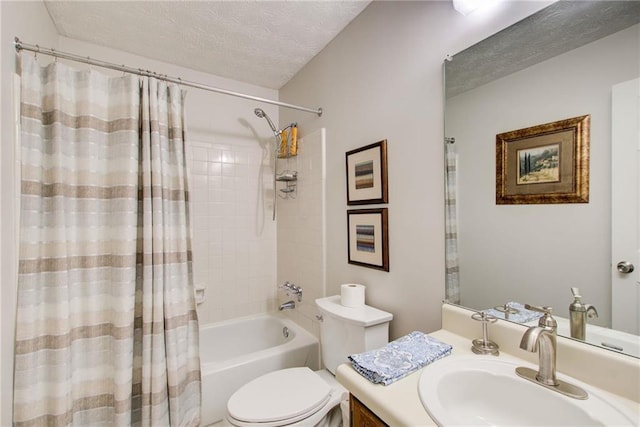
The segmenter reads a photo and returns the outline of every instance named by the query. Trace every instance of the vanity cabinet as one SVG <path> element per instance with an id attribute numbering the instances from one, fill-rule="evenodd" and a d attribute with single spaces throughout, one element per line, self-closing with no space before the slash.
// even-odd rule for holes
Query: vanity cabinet
<path id="1" fill-rule="evenodd" d="M 351 427 L 389 427 L 367 407 L 350 393 L 350 399 Z"/>

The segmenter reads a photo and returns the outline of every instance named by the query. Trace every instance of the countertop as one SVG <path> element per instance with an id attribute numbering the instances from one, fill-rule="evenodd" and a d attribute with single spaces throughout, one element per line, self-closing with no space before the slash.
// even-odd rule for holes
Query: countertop
<path id="1" fill-rule="evenodd" d="M 348 364 L 342 364 L 337 368 L 336 375 L 337 380 L 373 412 L 390 426 L 436 426 L 435 422 L 431 419 L 423 406 L 418 394 L 418 382 L 423 370 L 423 368 L 394 383 L 387 386 L 372 383 L 360 375 Z M 440 330 L 428 335 L 434 337 L 453 346 L 452 356 L 457 355 L 473 354 L 469 340 L 444 330 Z"/>
<path id="2" fill-rule="evenodd" d="M 419 370 L 396 382 L 387 386 L 372 383 L 360 375 L 348 364 L 341 364 L 336 371 L 336 379 L 373 412 L 390 426 L 408 426 L 412 427 L 436 425 L 423 406 L 418 393 L 418 383 L 424 369 Z M 594 350 L 590 346 L 580 347 L 580 359 L 585 358 L 584 354 L 596 351 L 594 364 L 589 363 L 591 372 L 586 373 L 587 378 L 579 378 L 574 374 L 574 378 L 583 381 L 603 394 L 619 400 L 621 404 L 638 412 L 640 420 L 640 404 L 635 392 L 638 385 L 630 387 L 630 393 L 624 387 L 620 390 L 607 390 L 604 383 L 599 379 L 600 369 L 615 380 L 622 375 L 626 375 L 625 382 L 634 381 L 640 370 L 640 360 L 625 356 L 619 365 L 616 359 L 618 355 L 603 354 L 607 365 L 598 363 L 601 349 Z M 447 357 L 473 355 L 470 338 L 462 334 L 460 327 L 468 313 L 456 307 L 443 308 L 443 327 L 450 326 L 456 333 L 446 329 L 442 329 L 428 334 L 453 346 L 452 355 Z M 537 368 L 537 354 L 527 352 L 513 346 L 514 337 L 509 337 L 509 342 L 503 347 L 510 352 L 504 352 L 502 343 L 494 339 L 490 331 L 489 338 L 497 342 L 501 348 L 499 358 L 507 359 L 533 368 Z M 564 350 L 566 355 L 572 356 L 569 349 L 575 344 L 570 342 L 560 344 L 558 358 L 562 359 L 560 352 Z M 468 328 L 474 331 L 481 332 L 477 322 L 470 321 Z M 497 337 L 502 338 L 504 334 L 495 329 Z M 581 360 L 574 360 L 574 364 L 581 366 Z M 589 381 L 588 375 L 593 375 L 594 381 Z M 506 328 L 513 329 L 512 324 L 507 324 Z M 450 318 L 445 321 L 445 315 Z M 517 335 L 521 335 L 517 329 Z M 558 372 L 562 372 L 559 366 Z"/>

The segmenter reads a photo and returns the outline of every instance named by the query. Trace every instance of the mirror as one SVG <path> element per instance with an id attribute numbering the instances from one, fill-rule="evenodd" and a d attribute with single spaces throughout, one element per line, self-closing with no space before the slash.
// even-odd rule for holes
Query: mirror
<path id="1" fill-rule="evenodd" d="M 640 77 L 640 1 L 559 1 L 504 30 L 449 58 L 445 63 L 446 100 L 445 115 L 445 135 L 457 158 L 455 203 L 446 206 L 456 206 L 457 248 L 459 284 L 459 304 L 475 310 L 489 310 L 510 302 L 553 307 L 554 317 L 565 320 L 565 327 L 559 326 L 559 334 L 568 336 L 569 305 L 573 302 L 571 287 L 578 288 L 583 301 L 597 308 L 598 318 L 588 318 L 586 342 L 620 351 L 621 345 L 613 344 L 618 338 L 629 341 L 631 346 L 624 345 L 623 352 L 640 357 L 638 330 L 639 276 L 630 277 L 629 287 L 632 303 L 623 309 L 631 315 L 631 325 L 617 328 L 612 283 L 618 274 L 612 261 L 612 219 L 615 215 L 612 199 L 612 172 L 618 170 L 612 163 L 612 121 L 612 94 L 616 86 Z M 496 134 L 590 114 L 589 169 L 589 197 L 587 203 L 496 204 Z M 447 253 L 447 266 L 455 271 L 454 257 Z M 637 246 L 632 261 L 638 262 Z M 611 330 L 612 325 L 621 332 Z"/>

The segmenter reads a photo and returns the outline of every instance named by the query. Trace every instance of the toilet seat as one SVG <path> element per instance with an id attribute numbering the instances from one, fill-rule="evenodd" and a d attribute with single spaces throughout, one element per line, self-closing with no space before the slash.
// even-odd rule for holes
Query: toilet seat
<path id="1" fill-rule="evenodd" d="M 227 404 L 227 415 L 239 424 L 282 425 L 294 423 L 309 417 L 327 405 L 332 396 L 332 388 L 322 378 L 307 367 L 297 367 L 271 372 L 255 379 L 246 384 L 233 394 Z"/>

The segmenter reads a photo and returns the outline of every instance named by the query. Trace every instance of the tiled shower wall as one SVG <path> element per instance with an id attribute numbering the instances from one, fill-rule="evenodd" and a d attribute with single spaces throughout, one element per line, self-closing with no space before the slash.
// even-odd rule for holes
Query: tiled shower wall
<path id="1" fill-rule="evenodd" d="M 285 169 L 294 169 L 298 171 L 297 191 L 295 199 L 278 200 L 277 240 L 278 244 L 278 285 L 288 280 L 303 288 L 302 302 L 296 302 L 295 310 L 286 310 L 286 314 L 297 323 L 319 337 L 319 324 L 316 317 L 318 311 L 314 300 L 325 296 L 326 283 L 326 255 L 325 174 L 325 128 L 306 134 L 302 128 L 298 156 L 291 160 L 278 160 L 278 171 Z M 278 290 L 278 303 L 292 299 L 281 290 Z M 283 183 L 278 183 L 278 189 L 282 187 Z"/>
<path id="2" fill-rule="evenodd" d="M 192 216 L 194 281 L 196 288 L 204 286 L 204 302 L 198 306 L 200 325 L 274 310 L 276 295 L 276 228 L 271 219 L 272 176 L 269 151 L 265 149 L 255 140 L 235 141 L 231 144 L 221 144 L 189 140 L 188 155 L 190 163 L 190 189 Z"/>

